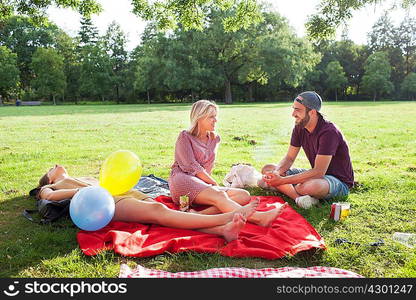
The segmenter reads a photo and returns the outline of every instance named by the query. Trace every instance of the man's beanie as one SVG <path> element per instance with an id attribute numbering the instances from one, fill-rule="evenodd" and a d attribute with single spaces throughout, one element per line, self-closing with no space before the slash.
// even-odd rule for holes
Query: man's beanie
<path id="1" fill-rule="evenodd" d="M 298 102 L 311 109 L 314 109 L 318 111 L 320 110 L 322 104 L 322 100 L 320 96 L 320 95 L 313 91 L 305 91 L 298 95 L 295 99 Z"/>

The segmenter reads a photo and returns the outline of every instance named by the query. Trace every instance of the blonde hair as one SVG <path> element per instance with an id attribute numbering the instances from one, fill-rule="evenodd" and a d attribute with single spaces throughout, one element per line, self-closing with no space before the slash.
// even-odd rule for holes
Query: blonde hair
<path id="1" fill-rule="evenodd" d="M 190 127 L 188 130 L 189 133 L 195 136 L 199 135 L 198 121 L 203 118 L 207 118 L 213 114 L 214 112 L 218 112 L 218 107 L 214 101 L 206 100 L 200 100 L 192 104 L 190 115 L 190 123 L 191 121 Z"/>

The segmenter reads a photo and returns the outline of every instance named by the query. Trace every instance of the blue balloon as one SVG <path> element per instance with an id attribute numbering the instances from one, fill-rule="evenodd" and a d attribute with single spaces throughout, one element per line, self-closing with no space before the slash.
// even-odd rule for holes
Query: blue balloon
<path id="1" fill-rule="evenodd" d="M 108 224 L 114 216 L 115 204 L 112 195 L 105 189 L 98 186 L 91 186 L 80 189 L 73 197 L 71 201 L 69 210 L 70 216 L 75 225 L 81 229 L 89 231 L 94 231 L 102 228 Z"/>

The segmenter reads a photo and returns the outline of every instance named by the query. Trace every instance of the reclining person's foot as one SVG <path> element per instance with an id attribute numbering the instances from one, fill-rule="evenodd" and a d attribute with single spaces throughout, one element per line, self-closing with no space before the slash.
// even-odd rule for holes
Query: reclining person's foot
<path id="1" fill-rule="evenodd" d="M 244 226 L 246 222 L 246 219 L 242 213 L 237 213 L 233 215 L 233 220 L 223 226 L 223 234 L 222 234 L 224 238 L 227 242 L 230 242 L 236 239 L 238 239 L 239 234 L 241 230 Z"/>
<path id="2" fill-rule="evenodd" d="M 309 195 L 306 195 L 298 197 L 295 199 L 295 203 L 300 207 L 306 209 L 308 209 L 319 204 L 319 200 Z"/>

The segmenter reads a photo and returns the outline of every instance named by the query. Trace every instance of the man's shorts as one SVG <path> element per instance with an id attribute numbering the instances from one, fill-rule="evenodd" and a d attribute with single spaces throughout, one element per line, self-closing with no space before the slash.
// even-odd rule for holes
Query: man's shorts
<path id="1" fill-rule="evenodd" d="M 349 193 L 349 189 L 347 185 L 343 182 L 337 178 L 331 175 L 324 175 L 324 179 L 329 183 L 329 192 L 327 196 L 322 199 L 327 200 L 332 199 L 339 200 L 345 200 L 347 197 Z M 308 169 L 296 168 L 292 168 L 286 172 L 286 175 L 293 175 L 305 172 Z"/>

